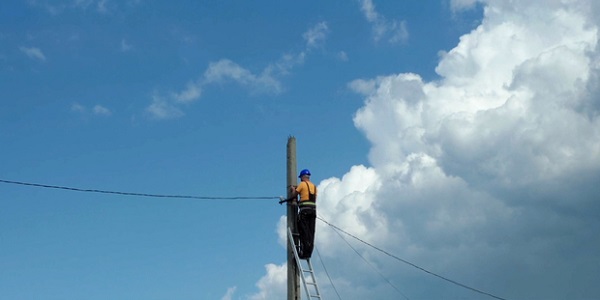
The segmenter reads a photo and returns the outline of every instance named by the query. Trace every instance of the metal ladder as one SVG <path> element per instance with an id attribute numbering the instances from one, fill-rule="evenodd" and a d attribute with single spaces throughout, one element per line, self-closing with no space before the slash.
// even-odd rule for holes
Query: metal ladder
<path id="1" fill-rule="evenodd" d="M 307 268 L 304 268 L 299 257 L 298 250 L 295 244 L 294 237 L 292 233 L 290 228 L 288 226 L 288 238 L 291 244 L 294 254 L 297 266 L 300 271 L 300 273 L 302 280 L 308 299 L 322 299 L 320 293 L 319 288 L 317 284 L 316 279 L 313 268 L 311 263 L 310 258 L 306 259 Z M 309 286 L 313 287 L 314 294 L 311 293 Z M 307 276 L 304 275 L 308 272 L 310 281 L 307 281 Z"/>

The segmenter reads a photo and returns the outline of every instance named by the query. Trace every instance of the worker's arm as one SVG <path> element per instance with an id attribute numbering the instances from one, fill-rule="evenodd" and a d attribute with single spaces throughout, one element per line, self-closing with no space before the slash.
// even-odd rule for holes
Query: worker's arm
<path id="1" fill-rule="evenodd" d="M 285 199 L 282 197 L 280 197 L 281 201 L 280 199 L 279 204 L 281 204 L 285 202 L 294 201 L 292 200 L 297 200 L 298 192 L 296 189 L 296 186 L 290 186 L 290 191 L 291 195 L 289 198 Z"/>

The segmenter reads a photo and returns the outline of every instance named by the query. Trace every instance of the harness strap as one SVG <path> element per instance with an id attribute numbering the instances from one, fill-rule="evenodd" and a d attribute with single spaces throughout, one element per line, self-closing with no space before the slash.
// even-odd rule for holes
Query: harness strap
<path id="1" fill-rule="evenodd" d="M 315 193 L 311 193 L 310 189 L 310 185 L 309 183 L 305 181 L 307 188 L 308 196 L 309 196 L 307 200 L 302 200 L 301 198 L 299 205 L 306 205 L 315 206 L 316 204 L 316 185 L 315 188 Z"/>

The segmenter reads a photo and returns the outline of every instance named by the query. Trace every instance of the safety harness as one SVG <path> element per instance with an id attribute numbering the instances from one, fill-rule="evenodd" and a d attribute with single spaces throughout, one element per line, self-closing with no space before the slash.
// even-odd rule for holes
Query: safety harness
<path id="1" fill-rule="evenodd" d="M 315 207 L 316 205 L 316 185 L 315 188 L 315 193 L 311 193 L 310 189 L 310 185 L 306 180 L 305 182 L 307 186 L 307 190 L 309 195 L 309 199 L 307 200 L 300 200 L 299 205 L 302 206 L 311 207 Z"/>

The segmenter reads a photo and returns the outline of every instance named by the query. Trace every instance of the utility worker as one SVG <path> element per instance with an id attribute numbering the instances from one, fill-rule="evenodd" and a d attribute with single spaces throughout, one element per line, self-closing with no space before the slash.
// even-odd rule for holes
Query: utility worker
<path id="1" fill-rule="evenodd" d="M 307 259 L 311 257 L 314 246 L 314 240 L 316 217 L 316 210 L 317 188 L 310 180 L 311 172 L 307 169 L 305 169 L 300 172 L 299 177 L 301 180 L 300 185 L 291 187 L 292 196 L 289 198 L 281 201 L 280 203 L 297 199 L 297 196 L 300 195 L 300 199 L 298 204 L 299 210 L 297 227 L 298 229 L 300 243 L 299 256 L 300 259 Z"/>

